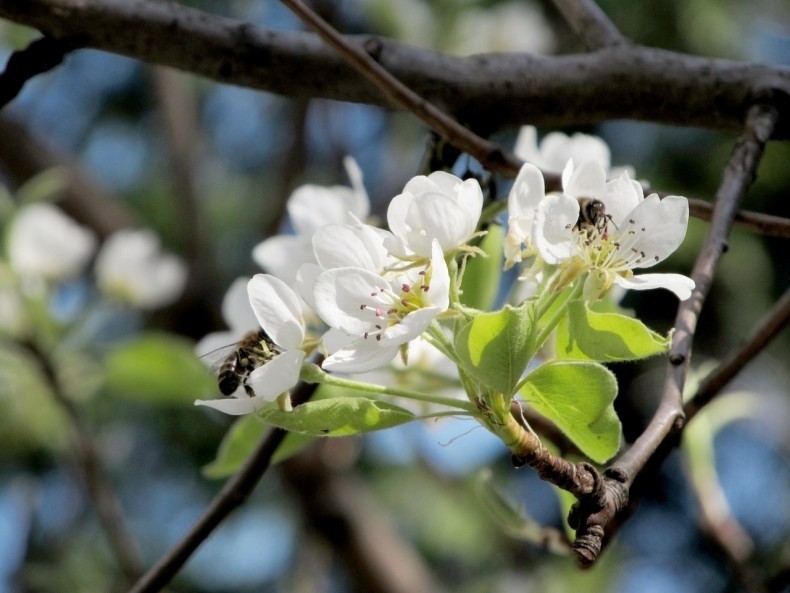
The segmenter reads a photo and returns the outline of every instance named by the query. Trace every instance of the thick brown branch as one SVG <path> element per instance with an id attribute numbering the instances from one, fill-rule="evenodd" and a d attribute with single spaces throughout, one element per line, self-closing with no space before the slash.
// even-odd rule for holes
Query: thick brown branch
<path id="1" fill-rule="evenodd" d="M 230 513 L 245 502 L 270 465 L 272 457 L 288 432 L 281 429 L 271 429 L 238 473 L 228 481 L 210 505 L 185 536 L 136 582 L 130 593 L 151 593 L 161 591 L 180 570 L 198 548 Z M 317 385 L 300 383 L 292 395 L 293 404 L 298 405 L 309 400 Z"/>
<path id="2" fill-rule="evenodd" d="M 740 130 L 747 107 L 760 97 L 785 105 L 790 93 L 790 69 L 702 58 L 632 45 L 625 51 L 617 47 L 588 54 L 545 57 L 522 54 L 479 55 L 464 58 L 448 56 L 365 35 L 356 39 L 384 68 L 413 91 L 475 129 L 490 130 L 528 123 L 545 126 L 563 126 L 626 118 L 706 128 Z M 177 4 L 146 0 L 0 0 L 0 17 L 31 26 L 57 39 L 74 38 L 87 46 L 177 68 L 223 82 L 252 87 L 288 96 L 317 97 L 398 107 L 313 34 L 274 31 L 234 20 L 221 18 Z M 775 127 L 774 138 L 789 138 L 790 127 L 785 118 Z"/>
<path id="3" fill-rule="evenodd" d="M 685 404 L 684 411 L 688 421 L 718 394 L 727 383 L 777 336 L 790 320 L 790 289 L 788 289 L 779 300 L 764 316 L 742 346 L 731 353 L 702 381 L 693 397 Z"/>
<path id="4" fill-rule="evenodd" d="M 553 0 L 554 4 L 582 41 L 589 50 L 594 50 L 626 44 L 628 42 L 594 0 Z"/>
<path id="5" fill-rule="evenodd" d="M 790 219 L 745 210 L 741 210 L 736 213 L 734 220 L 734 226 L 754 231 L 767 236 L 790 239 Z M 712 220 L 713 210 L 713 204 L 702 200 L 689 198 L 689 204 L 690 216 L 708 221 Z"/>

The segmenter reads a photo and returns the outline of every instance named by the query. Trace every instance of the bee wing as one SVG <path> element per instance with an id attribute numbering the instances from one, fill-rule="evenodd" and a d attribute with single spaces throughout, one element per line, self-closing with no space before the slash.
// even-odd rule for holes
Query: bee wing
<path id="1" fill-rule="evenodd" d="M 238 344 L 234 342 L 214 349 L 200 356 L 199 359 L 210 369 L 212 373 L 217 374 L 220 368 L 227 358 L 238 348 Z"/>

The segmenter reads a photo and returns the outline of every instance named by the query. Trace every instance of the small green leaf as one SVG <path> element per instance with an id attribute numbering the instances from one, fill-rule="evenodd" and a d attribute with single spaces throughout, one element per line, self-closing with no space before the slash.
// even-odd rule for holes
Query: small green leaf
<path id="1" fill-rule="evenodd" d="M 290 411 L 281 411 L 275 406 L 267 406 L 258 412 L 258 416 L 267 423 L 297 433 L 313 436 L 348 436 L 393 427 L 416 419 L 414 414 L 396 405 L 366 398 L 352 397 L 337 398 L 308 402 L 297 407 Z"/>
<path id="2" fill-rule="evenodd" d="M 215 460 L 205 466 L 202 471 L 207 478 L 216 479 L 229 476 L 237 472 L 247 460 L 267 433 L 270 427 L 254 415 L 246 415 L 239 418 L 231 427 L 220 444 Z M 292 432 L 287 435 L 273 456 L 271 461 L 272 465 L 280 462 L 297 453 L 314 439 L 310 437 Z"/>
<path id="3" fill-rule="evenodd" d="M 493 305 L 499 291 L 502 270 L 503 248 L 503 228 L 499 225 L 490 225 L 487 234 L 483 238 L 479 246 L 485 253 L 487 257 L 480 256 L 470 257 L 467 261 L 461 286 L 462 293 L 460 299 L 462 304 L 468 307 L 480 310 L 489 310 Z"/>
<path id="4" fill-rule="evenodd" d="M 189 341 L 169 334 L 152 332 L 142 334 L 112 351 L 107 358 L 105 369 L 105 382 L 107 391 L 111 394 L 158 404 L 181 405 L 189 404 L 196 399 L 215 394 L 217 390 L 215 379 L 195 356 L 194 345 Z"/>
<path id="5" fill-rule="evenodd" d="M 528 376 L 520 391 L 526 402 L 551 421 L 589 458 L 601 464 L 617 453 L 620 442 L 621 425 L 612 405 L 617 393 L 616 377 L 607 369 L 598 363 L 577 361 L 557 361 L 543 364 Z"/>
<path id="6" fill-rule="evenodd" d="M 563 319 L 558 326 L 556 343 L 556 356 L 562 359 L 591 360 L 605 362 L 637 360 L 665 352 L 669 348 L 670 340 L 646 327 L 640 320 L 616 313 L 603 313 L 592 311 L 581 301 L 574 301 L 568 304 L 568 316 Z"/>
<path id="7" fill-rule="evenodd" d="M 507 306 L 496 312 L 480 314 L 464 325 L 459 325 L 456 332 L 455 346 L 464 370 L 477 380 L 498 392 L 508 395 L 512 394 L 532 354 L 531 325 L 531 305 L 525 305 L 518 308 Z"/>

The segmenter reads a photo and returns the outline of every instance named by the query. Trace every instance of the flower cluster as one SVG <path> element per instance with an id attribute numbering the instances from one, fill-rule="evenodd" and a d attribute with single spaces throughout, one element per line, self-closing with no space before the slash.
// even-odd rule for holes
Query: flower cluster
<path id="1" fill-rule="evenodd" d="M 689 207 L 686 198 L 647 196 L 628 169 L 610 170 L 608 147 L 597 137 L 551 135 L 538 147 L 533 131 L 527 130 L 520 143 L 540 163 L 552 165 L 565 153 L 562 192 L 546 194 L 542 171 L 532 163 L 523 165 L 508 196 L 507 232 L 502 242 L 505 268 L 522 265 L 521 284 L 530 286 L 516 307 L 489 313 L 462 304 L 462 285 L 469 258 L 492 255 L 481 248 L 479 227 L 484 198 L 480 183 L 440 171 L 414 177 L 388 205 L 386 230 L 364 222 L 369 210 L 358 167 L 350 158 L 345 163 L 354 188 L 303 186 L 293 193 L 288 208 L 295 234 L 272 237 L 255 248 L 254 259 L 269 272 L 234 284 L 222 308 L 230 330 L 208 336 L 199 346 L 201 354 L 223 341 L 232 342 L 254 330 L 253 344 L 229 356 L 239 369 L 239 387 L 230 399 L 195 402 L 232 414 L 258 412 L 269 418 L 274 400 L 280 412 L 290 410 L 289 390 L 301 379 L 417 401 L 434 416 L 439 415 L 431 405 L 450 406 L 477 417 L 493 432 L 507 431 L 508 401 L 522 390 L 533 395 L 543 381 L 529 382 L 528 366 L 552 332 L 566 319 L 563 332 L 591 335 L 588 305 L 616 286 L 626 289 L 666 288 L 682 299 L 689 298 L 695 283 L 680 274 L 634 274 L 634 270 L 654 266 L 674 251 L 685 237 Z M 588 362 L 553 366 L 549 372 L 570 374 L 596 387 L 602 406 L 610 405 L 612 379 L 596 360 L 632 359 L 664 351 L 667 341 L 619 314 L 608 319 L 632 333 L 627 344 L 569 336 L 564 356 L 579 357 Z M 416 368 L 407 364 L 412 341 L 431 349 L 458 371 L 443 374 L 443 384 L 462 387 L 471 402 L 407 390 L 381 376 L 381 368 L 400 375 Z M 326 371 L 369 379 L 375 370 L 379 385 L 335 377 Z M 320 370 L 304 361 L 317 349 L 324 355 Z M 322 418 L 315 426 L 321 435 L 331 430 Z M 617 434 L 606 437 L 616 446 Z M 376 418 L 387 412 L 376 408 Z"/>

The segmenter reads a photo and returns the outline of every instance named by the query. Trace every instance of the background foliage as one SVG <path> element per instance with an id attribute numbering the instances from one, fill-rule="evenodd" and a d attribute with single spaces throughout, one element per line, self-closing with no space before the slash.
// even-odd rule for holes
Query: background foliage
<path id="1" fill-rule="evenodd" d="M 345 183 L 341 161 L 347 153 L 358 159 L 377 215 L 417 170 L 426 134 L 414 117 L 367 106 L 273 96 L 158 69 L 122 57 L 86 50 L 71 55 L 60 68 L 31 82 L 3 115 L 21 123 L 27 132 L 77 159 L 110 197 L 161 235 L 168 248 L 188 259 L 194 273 L 188 294 L 168 309 L 149 317 L 114 310 L 88 358 L 68 366 L 80 377 L 78 395 L 147 566 L 182 535 L 220 487 L 229 467 L 213 461 L 230 419 L 192 407 L 192 400 L 212 394 L 211 378 L 193 363 L 191 342 L 220 327 L 219 307 L 226 288 L 236 276 L 257 272 L 249 253 L 260 240 L 283 229 L 284 201 L 301 183 Z M 731 392 L 692 423 L 683 449 L 673 455 L 647 490 L 647 499 L 594 571 L 578 573 L 570 559 L 554 557 L 508 536 L 480 506 L 479 470 L 486 468 L 495 475 L 498 491 L 544 525 L 564 525 L 557 495 L 529 470 L 515 472 L 496 439 L 458 422 L 404 427 L 359 438 L 322 442 L 311 453 L 354 482 L 354 496 L 370 504 L 370 519 L 394 525 L 447 587 L 460 591 L 569 590 L 575 586 L 616 591 L 728 591 L 738 587 L 725 558 L 700 529 L 696 489 L 708 497 L 707 471 L 714 466 L 732 513 L 754 542 L 756 566 L 770 575 L 788 562 L 790 479 L 788 468 L 788 342 L 786 333 L 731 385 Z M 117 570 L 72 465 L 69 432 L 59 409 L 9 345 L 0 356 L 0 591 L 105 591 L 117 586 Z M 252 499 L 212 536 L 172 586 L 177 592 L 348 590 L 348 575 L 330 546 L 315 537 L 303 501 L 292 490 L 307 458 L 268 475 Z M 493 50 L 573 52 L 582 48 L 551 6 L 542 2 L 349 0 L 320 6 L 341 31 L 383 33 L 425 47 L 457 53 Z M 626 35 L 646 45 L 755 62 L 790 63 L 790 12 L 783 1 L 603 0 L 599 3 Z M 695 346 L 695 373 L 726 353 L 790 284 L 790 267 L 783 242 L 736 230 L 702 317 Z M 584 131 L 602 135 L 612 148 L 614 165 L 630 164 L 653 185 L 685 196 L 711 198 L 735 135 L 616 120 Z M 629 441 L 639 434 L 654 408 L 661 362 L 613 364 L 622 388 L 615 403 Z M 790 144 L 770 143 L 744 208 L 788 217 Z M 277 1 L 248 0 L 183 3 L 281 30 L 302 27 Z M 654 330 L 666 331 L 672 322 L 676 300 L 666 292 L 630 295 L 627 302 Z M 707 224 L 693 219 L 685 246 L 672 259 L 673 270 L 687 273 L 703 239 Z M 5 56 L 37 36 L 33 31 L 3 22 L 0 36 Z M 529 37 L 506 27 L 514 13 L 524 14 L 534 31 Z M 168 106 L 175 104 L 185 126 L 185 144 L 172 130 Z M 257 439 L 259 426 L 247 422 L 240 447 Z M 0 166 L 9 186 L 17 176 L 1 154 Z M 516 137 L 514 129 L 496 139 L 508 144 Z"/>

